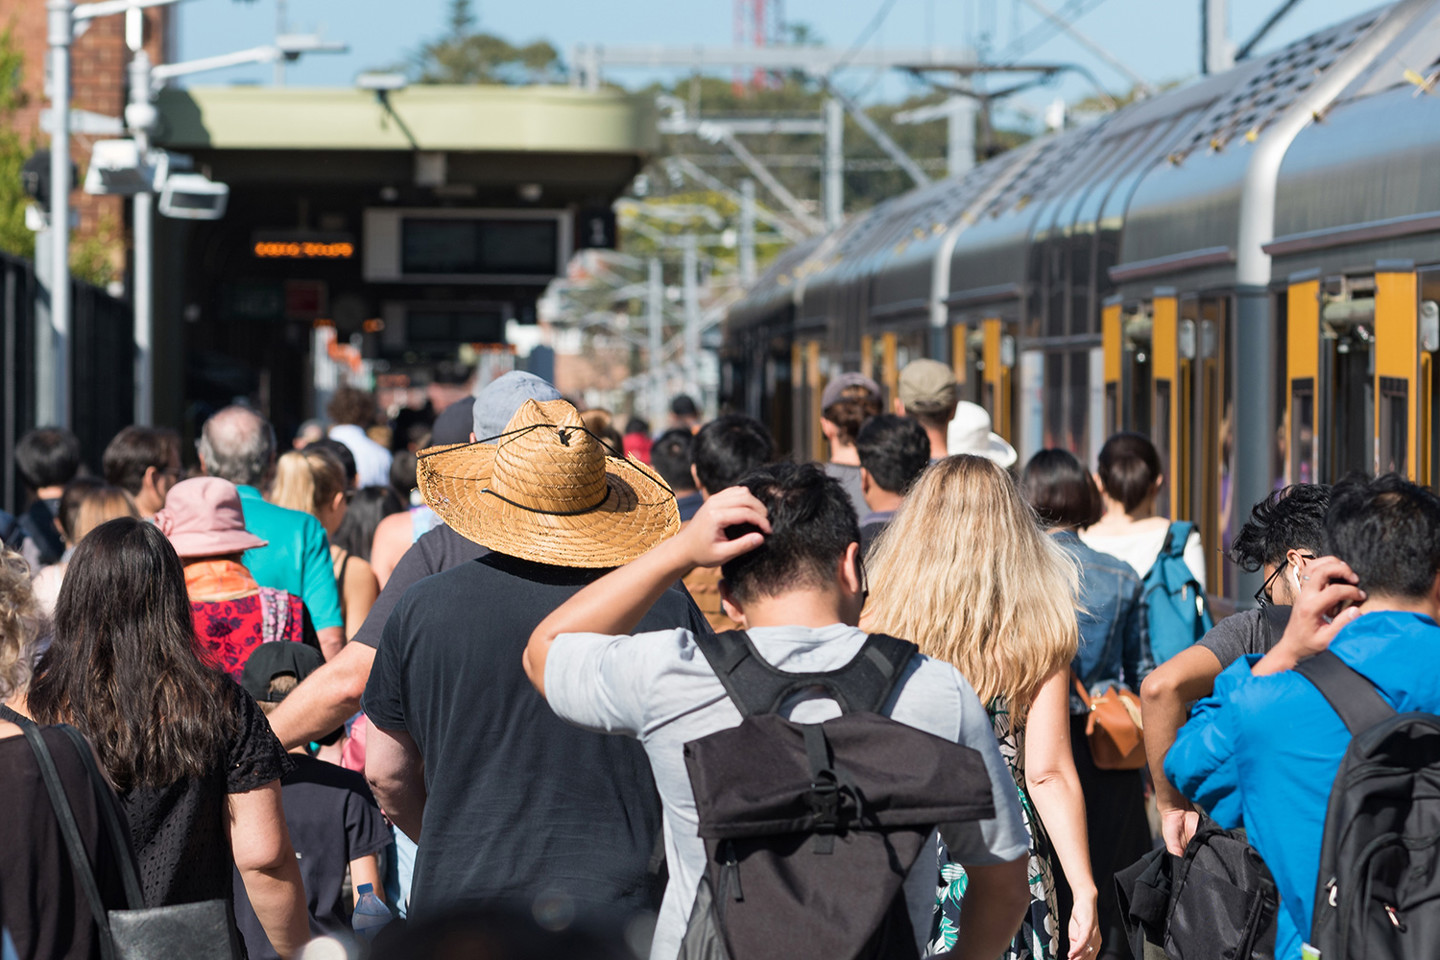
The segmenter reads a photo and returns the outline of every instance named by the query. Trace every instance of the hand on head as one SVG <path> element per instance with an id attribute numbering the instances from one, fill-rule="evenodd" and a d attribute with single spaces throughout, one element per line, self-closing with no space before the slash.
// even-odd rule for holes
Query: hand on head
<path id="1" fill-rule="evenodd" d="M 744 486 L 736 486 L 722 490 L 709 498 L 676 538 L 683 547 L 686 558 L 696 566 L 716 567 L 759 547 L 771 530 L 765 506 Z M 732 539 L 729 532 L 732 528 L 746 526 L 757 528 Z"/>
<path id="2" fill-rule="evenodd" d="M 1300 577 L 1300 594 L 1293 607 L 1290 619 L 1281 641 L 1299 659 L 1325 650 L 1338 632 L 1361 614 L 1357 606 L 1365 601 L 1367 594 L 1357 586 L 1358 577 L 1345 562 L 1336 557 L 1327 556 L 1310 563 Z"/>

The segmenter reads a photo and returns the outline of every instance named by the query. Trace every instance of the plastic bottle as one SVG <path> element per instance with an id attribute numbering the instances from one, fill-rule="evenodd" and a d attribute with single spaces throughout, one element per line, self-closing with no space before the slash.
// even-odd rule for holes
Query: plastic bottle
<path id="1" fill-rule="evenodd" d="M 393 919 L 393 914 L 389 907 L 374 894 L 372 884 L 364 883 L 357 888 L 360 896 L 353 913 L 352 923 L 357 939 L 367 942 L 372 941 L 382 928 Z"/>

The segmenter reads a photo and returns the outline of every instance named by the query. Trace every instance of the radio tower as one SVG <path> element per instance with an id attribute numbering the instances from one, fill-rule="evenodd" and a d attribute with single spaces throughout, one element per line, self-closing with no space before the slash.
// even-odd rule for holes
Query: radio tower
<path id="1" fill-rule="evenodd" d="M 733 0 L 733 23 L 734 43 L 737 48 L 752 45 L 756 47 L 764 47 L 771 32 L 766 0 Z M 768 85 L 768 78 L 762 69 L 756 67 L 750 79 L 750 90 L 759 89 Z M 742 96 L 745 91 L 743 71 L 736 68 L 733 84 L 735 93 Z"/>

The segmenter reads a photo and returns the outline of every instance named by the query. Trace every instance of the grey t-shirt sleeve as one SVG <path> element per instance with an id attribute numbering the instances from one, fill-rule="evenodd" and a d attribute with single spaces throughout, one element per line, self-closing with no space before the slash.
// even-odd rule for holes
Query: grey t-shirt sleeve
<path id="1" fill-rule="evenodd" d="M 1270 628 L 1263 611 L 1255 609 L 1239 612 L 1223 619 L 1197 642 L 1214 654 L 1223 669 L 1247 654 L 1263 654 L 1271 647 Z"/>
<path id="2" fill-rule="evenodd" d="M 694 645 L 691 633 L 683 628 L 626 636 L 614 636 L 586 633 L 562 634 L 553 641 L 545 663 L 545 695 L 552 709 L 561 718 L 580 727 L 596 731 L 639 737 L 645 726 L 647 693 L 656 664 L 671 659 L 667 654 Z"/>
<path id="3" fill-rule="evenodd" d="M 956 680 L 961 703 L 958 743 L 977 751 L 981 755 L 990 779 L 995 815 L 993 819 L 944 825 L 940 831 L 948 849 L 949 859 L 962 864 L 980 865 L 1010 862 L 1029 853 L 1030 839 L 1022 818 L 1016 782 L 1000 751 L 989 717 L 970 685 L 956 671 Z"/>

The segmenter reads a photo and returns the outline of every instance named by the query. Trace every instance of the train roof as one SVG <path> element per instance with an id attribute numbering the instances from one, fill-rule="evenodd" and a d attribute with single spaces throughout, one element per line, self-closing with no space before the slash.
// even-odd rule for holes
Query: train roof
<path id="1" fill-rule="evenodd" d="M 1282 279 L 1301 266 L 1334 274 L 1372 267 L 1386 260 L 1440 261 L 1440 109 L 1440 91 L 1425 88 L 1426 79 L 1433 84 L 1440 70 L 1440 3 L 1423 20 L 1407 30 L 1354 79 L 1319 122 L 1305 127 L 1287 152 L 1278 177 L 1274 237 L 1264 248 L 1273 258 L 1275 278 Z"/>
<path id="2" fill-rule="evenodd" d="M 1192 289 L 1235 283 L 1243 197 L 1254 153 L 1272 136 L 1284 159 L 1276 189 L 1273 253 L 1282 259 L 1293 246 L 1329 242 L 1312 234 L 1359 229 L 1413 238 L 1375 248 L 1399 256 L 1414 248 L 1420 231 L 1440 232 L 1440 165 L 1432 161 L 1440 134 L 1440 92 L 1418 92 L 1440 67 L 1440 0 L 1403 0 L 1317 32 L 1256 60 L 1125 107 L 1084 126 L 1035 139 L 968 172 L 895 197 L 847 221 L 829 242 L 810 247 L 811 276 L 797 293 L 797 321 L 816 327 L 859 311 L 877 323 L 923 313 L 941 303 L 955 310 L 1024 295 L 1034 278 L 1034 247 L 1052 240 L 1107 231 L 1117 234 L 1118 253 L 1100 287 L 1138 296 L 1181 278 Z M 763 279 L 736 309 L 747 314 L 774 298 Z M 1391 38 L 1377 54 L 1372 34 Z M 1416 190 L 1433 202 L 1415 210 Z M 1377 123 L 1373 110 L 1385 110 L 1386 120 Z"/>

